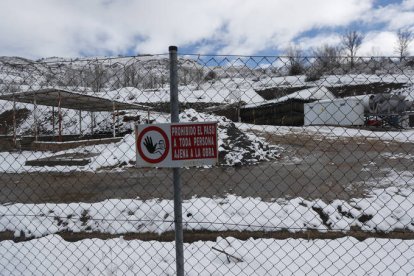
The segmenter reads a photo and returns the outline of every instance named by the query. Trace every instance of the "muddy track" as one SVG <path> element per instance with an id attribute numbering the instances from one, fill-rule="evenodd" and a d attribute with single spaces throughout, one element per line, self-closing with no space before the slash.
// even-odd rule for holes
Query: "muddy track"
<path id="1" fill-rule="evenodd" d="M 359 230 L 353 230 L 345 232 L 341 231 L 336 231 L 322 232 L 315 230 L 310 230 L 298 232 L 291 232 L 284 230 L 280 231 L 271 231 L 267 232 L 259 231 L 222 231 L 218 232 L 206 231 L 184 231 L 183 235 L 185 243 L 190 243 L 198 241 L 215 241 L 219 237 L 223 238 L 230 237 L 242 240 L 246 240 L 251 238 L 256 239 L 287 239 L 291 238 L 296 239 L 336 239 L 346 237 L 352 237 L 362 241 L 369 238 L 392 239 L 414 239 L 414 232 L 406 231 L 376 232 L 367 232 Z M 117 238 L 121 237 L 126 240 L 158 241 L 163 242 L 172 242 L 175 238 L 175 233 L 170 231 L 161 234 L 153 233 L 136 233 L 114 234 L 95 232 L 62 232 L 57 234 L 65 240 L 69 242 L 74 242 L 86 239 L 92 239 L 94 238 L 103 240 Z M 21 242 L 37 239 L 32 237 L 15 237 L 12 231 L 0 232 L 0 241 L 11 240 L 15 242 Z"/>
<path id="2" fill-rule="evenodd" d="M 321 199 L 328 202 L 337 199 L 349 200 L 350 198 L 363 197 L 370 188 L 365 186 L 365 181 L 373 177 L 381 176 L 383 169 L 391 169 L 399 171 L 414 171 L 414 165 L 410 158 L 385 158 L 383 153 L 408 155 L 414 152 L 414 145 L 410 143 L 389 142 L 363 138 L 329 138 L 301 133 L 294 133 L 279 135 L 264 133 L 257 133 L 273 144 L 281 145 L 284 149 L 279 159 L 263 162 L 257 165 L 231 167 L 221 166 L 208 169 L 200 168 L 182 169 L 182 191 L 184 200 L 194 197 L 222 197 L 229 193 L 244 197 L 259 197 L 265 200 L 300 197 L 308 199 Z M 121 171 L 77 172 L 60 173 L 56 172 L 4 173 L 0 174 L 0 204 L 13 202 L 26 203 L 43 203 L 96 202 L 111 198 L 135 198 L 146 199 L 157 198 L 172 199 L 172 172 L 168 169 L 149 169 L 127 168 Z M 368 164 L 375 163 L 375 167 L 366 170 Z"/>

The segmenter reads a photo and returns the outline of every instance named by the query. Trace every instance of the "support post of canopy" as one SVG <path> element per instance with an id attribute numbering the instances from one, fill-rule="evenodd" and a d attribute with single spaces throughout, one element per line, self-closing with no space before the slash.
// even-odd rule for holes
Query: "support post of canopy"
<path id="1" fill-rule="evenodd" d="M 91 134 L 93 137 L 94 133 L 94 115 L 93 111 L 90 111 L 91 123 L 91 127 L 90 125 L 91 129 Z"/>
<path id="2" fill-rule="evenodd" d="M 115 139 L 116 135 L 116 123 L 117 121 L 115 115 L 116 117 L 115 110 L 115 104 L 116 103 L 112 102 L 113 106 L 112 105 L 113 109 L 112 115 L 113 123 L 113 136 Z"/>
<path id="3" fill-rule="evenodd" d="M 13 142 L 14 146 L 17 146 L 17 142 L 16 127 L 16 103 L 14 95 L 13 97 Z"/>
<path id="4" fill-rule="evenodd" d="M 61 104 L 61 94 L 59 93 L 58 109 L 58 113 L 59 129 L 59 138 L 58 138 L 61 143 L 62 141 L 62 121 Z"/>
<path id="5" fill-rule="evenodd" d="M 79 128 L 80 136 L 82 136 L 82 112 L 83 111 L 79 110 Z"/>
<path id="6" fill-rule="evenodd" d="M 34 121 L 34 131 L 35 141 L 38 141 L 38 133 L 37 116 L 37 107 L 36 96 L 34 93 L 34 100 L 33 98 L 34 102 L 33 101 L 34 105 L 34 109 L 33 113 Z"/>
<path id="7" fill-rule="evenodd" d="M 119 127 L 120 128 L 119 124 L 120 126 L 119 121 L 119 110 L 120 109 L 116 108 L 116 122 L 118 126 L 118 135 L 119 133 L 119 129 L 120 131 Z"/>
<path id="8" fill-rule="evenodd" d="M 55 109 L 53 105 L 52 107 L 52 131 L 53 139 L 55 139 Z"/>

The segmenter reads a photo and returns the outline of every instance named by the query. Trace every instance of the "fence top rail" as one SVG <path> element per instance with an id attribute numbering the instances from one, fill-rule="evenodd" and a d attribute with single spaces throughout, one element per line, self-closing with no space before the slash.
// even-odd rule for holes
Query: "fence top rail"
<path id="1" fill-rule="evenodd" d="M 300 56 L 296 56 L 280 54 L 274 54 L 276 55 L 269 54 L 263 55 L 259 55 L 251 54 L 253 55 L 239 54 L 215 54 L 211 53 L 211 54 L 207 53 L 203 54 L 181 52 L 177 51 L 180 56 L 199 57 L 217 57 L 250 58 L 274 58 L 289 59 L 293 58 L 298 59 L 296 58 L 305 59 L 322 59 L 327 57 L 320 56 L 313 54 L 304 54 Z M 329 58 L 351 59 L 352 58 L 356 60 L 361 59 L 395 59 L 400 61 L 401 57 L 397 56 L 388 56 L 384 55 L 378 56 L 370 56 L 364 55 L 358 56 L 342 55 L 336 55 Z M 407 56 L 402 58 L 403 60 L 409 60 L 414 58 L 414 56 Z"/>

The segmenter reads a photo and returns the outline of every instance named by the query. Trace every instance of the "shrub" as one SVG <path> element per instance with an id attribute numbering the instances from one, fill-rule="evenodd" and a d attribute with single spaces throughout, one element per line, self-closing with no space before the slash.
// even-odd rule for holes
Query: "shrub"
<path id="1" fill-rule="evenodd" d="M 213 80 L 217 78 L 217 73 L 211 70 L 211 71 L 208 72 L 204 78 L 205 81 L 208 81 Z"/>

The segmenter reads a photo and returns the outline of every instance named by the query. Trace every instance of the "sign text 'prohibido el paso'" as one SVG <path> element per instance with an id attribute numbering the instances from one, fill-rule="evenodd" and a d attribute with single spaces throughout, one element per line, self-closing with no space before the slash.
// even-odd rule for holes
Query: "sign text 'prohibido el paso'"
<path id="1" fill-rule="evenodd" d="M 218 156 L 217 137 L 217 123 L 213 122 L 204 122 L 202 123 L 173 123 L 169 124 L 137 125 L 136 139 L 137 157 L 136 163 L 138 167 L 185 167 L 194 166 L 213 165 L 217 163 Z"/>

